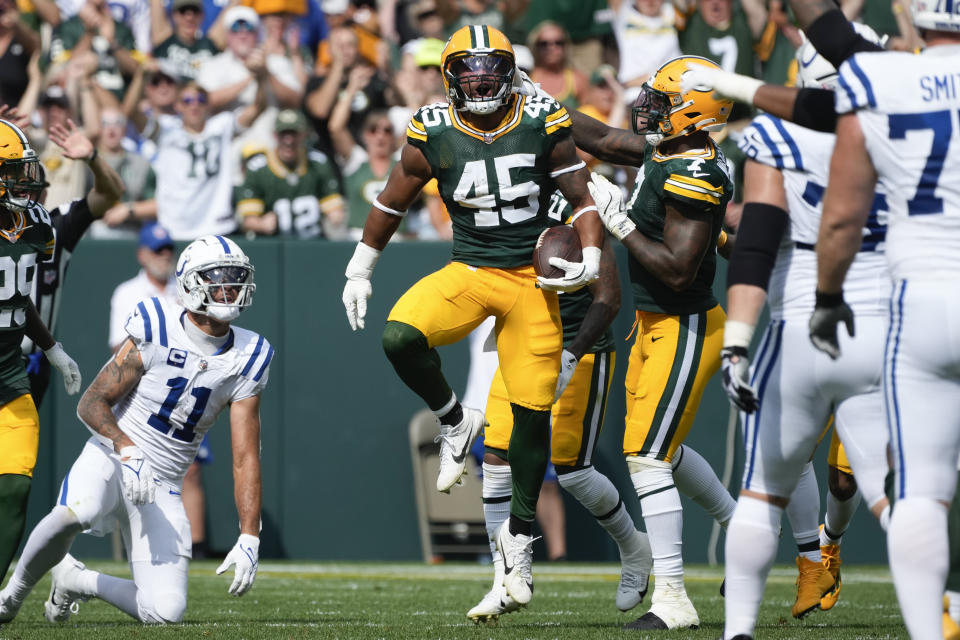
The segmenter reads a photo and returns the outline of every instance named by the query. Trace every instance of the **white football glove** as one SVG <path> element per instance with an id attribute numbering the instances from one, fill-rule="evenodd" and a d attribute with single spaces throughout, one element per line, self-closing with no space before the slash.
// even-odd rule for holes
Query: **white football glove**
<path id="1" fill-rule="evenodd" d="M 749 354 L 746 348 L 739 346 L 728 346 L 721 349 L 721 364 L 723 388 L 729 399 L 736 407 L 748 414 L 754 413 L 758 407 L 758 400 L 756 390 L 749 382 Z"/>
<path id="2" fill-rule="evenodd" d="M 52 366 L 58 370 L 63 377 L 65 389 L 68 395 L 75 395 L 80 389 L 82 380 L 80 371 L 78 365 L 65 351 L 59 342 L 49 349 L 44 351 L 44 354 Z"/>
<path id="3" fill-rule="evenodd" d="M 555 391 L 554 404 L 558 401 L 572 378 L 578 363 L 577 357 L 571 352 L 564 348 L 561 355 L 561 366 L 557 382 L 557 386 Z"/>
<path id="4" fill-rule="evenodd" d="M 528 97 L 535 97 L 539 89 L 539 84 L 533 82 L 526 73 L 516 66 L 513 81 L 511 89 L 513 93 Z"/>
<path id="5" fill-rule="evenodd" d="M 349 324 L 354 331 L 365 328 L 365 317 L 367 310 L 367 300 L 372 296 L 372 286 L 370 280 L 375 266 L 381 252 L 365 244 L 361 241 L 357 246 L 353 255 L 347 266 L 345 273 L 347 280 L 343 291 L 342 298 L 346 311 Z"/>
<path id="6" fill-rule="evenodd" d="M 542 276 L 537 277 L 539 285 L 543 290 L 568 292 L 577 290 L 595 281 L 599 276 L 599 268 L 601 252 L 600 247 L 587 247 L 582 248 L 582 262 L 571 262 L 559 257 L 549 257 L 549 264 L 564 271 L 565 275 L 560 278 L 546 278 Z"/>
<path id="7" fill-rule="evenodd" d="M 597 206 L 600 217 L 604 225 L 610 233 L 620 241 L 637 228 L 622 206 L 622 193 L 619 187 L 595 172 L 591 172 L 591 179 L 588 183 L 588 189 Z"/>
<path id="8" fill-rule="evenodd" d="M 255 579 L 258 567 L 259 547 L 259 537 L 241 533 L 236 543 L 216 571 L 216 575 L 221 575 L 232 565 L 236 565 L 234 579 L 228 590 L 229 595 L 241 596 L 249 590 Z"/>
<path id="9" fill-rule="evenodd" d="M 142 505 L 154 502 L 155 486 L 153 470 L 139 447 L 135 446 L 126 446 L 120 450 L 119 455 L 121 466 L 123 491 L 128 500 L 135 505 Z"/>
<path id="10" fill-rule="evenodd" d="M 681 89 L 684 93 L 693 90 L 700 90 L 713 89 L 714 93 L 722 98 L 731 99 L 752 105 L 754 96 L 759 88 L 764 84 L 761 80 L 751 77 L 728 72 L 721 69 L 709 67 L 694 63 L 688 65 L 688 69 L 681 77 Z"/>

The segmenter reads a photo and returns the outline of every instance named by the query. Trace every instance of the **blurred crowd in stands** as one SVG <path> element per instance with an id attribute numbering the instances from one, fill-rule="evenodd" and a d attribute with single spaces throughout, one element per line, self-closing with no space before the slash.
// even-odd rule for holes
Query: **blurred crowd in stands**
<path id="1" fill-rule="evenodd" d="M 0 104 L 16 106 L 31 117 L 26 131 L 46 169 L 48 209 L 86 194 L 93 180 L 85 162 L 66 158 L 46 139 L 51 125 L 74 120 L 127 184 L 124 199 L 93 225 L 92 237 L 137 237 L 142 224 L 158 220 L 177 241 L 213 232 L 337 239 L 358 238 L 370 206 L 396 161 L 408 119 L 419 106 L 445 100 L 439 64 L 446 37 L 462 25 L 484 23 L 503 30 L 515 45 L 517 64 L 564 105 L 624 128 L 639 86 L 663 61 L 682 53 L 709 57 L 726 69 L 789 85 L 797 69 L 793 55 L 802 38 L 784 0 L 621 0 L 0 0 Z M 888 36 L 887 48 L 910 50 L 921 44 L 908 19 L 907 0 L 843 0 L 843 12 Z M 405 220 L 399 238 L 450 239 L 451 225 L 433 182 Z M 740 106 L 719 138 L 734 167 L 741 161 L 735 143 L 739 128 L 753 114 Z M 628 189 L 634 177 L 627 168 L 607 166 L 585 156 L 590 165 Z"/>

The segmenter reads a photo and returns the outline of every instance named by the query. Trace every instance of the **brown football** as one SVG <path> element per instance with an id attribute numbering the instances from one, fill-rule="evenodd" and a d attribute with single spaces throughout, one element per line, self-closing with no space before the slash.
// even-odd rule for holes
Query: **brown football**
<path id="1" fill-rule="evenodd" d="M 563 270 L 554 266 L 549 263 L 549 257 L 559 257 L 571 262 L 582 262 L 581 246 L 578 234 L 570 225 L 557 225 L 544 230 L 539 237 L 535 246 L 532 257 L 532 262 L 537 275 L 547 278 L 559 278 L 565 275 Z"/>

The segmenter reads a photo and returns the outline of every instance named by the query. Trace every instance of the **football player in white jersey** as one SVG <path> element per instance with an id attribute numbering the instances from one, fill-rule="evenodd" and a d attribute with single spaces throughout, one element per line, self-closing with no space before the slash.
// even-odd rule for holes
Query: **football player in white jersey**
<path id="1" fill-rule="evenodd" d="M 93 434 L 63 481 L 56 506 L 32 531 L 13 576 L 0 595 L 0 621 L 11 620 L 36 582 L 51 568 L 53 583 L 44 611 L 50 622 L 66 621 L 75 603 L 97 596 L 144 623 L 171 623 L 181 620 L 186 607 L 188 561 L 191 555 L 191 533 L 180 495 L 183 479 L 206 433 L 222 409 L 229 407 L 234 461 L 235 492 L 241 534 L 217 573 L 237 565 L 229 593 L 240 596 L 252 586 L 258 565 L 261 494 L 259 404 L 275 349 L 260 335 L 230 324 L 253 301 L 255 268 L 237 244 L 221 236 L 205 236 L 191 243 L 180 256 L 176 273 L 182 308 L 154 298 L 140 302 L 126 322 L 128 337 L 81 398 L 77 413 Z M 102 536 L 117 527 L 122 533 L 134 580 L 127 580 L 89 570 L 67 552 L 80 531 Z"/>
<path id="2" fill-rule="evenodd" d="M 780 519 L 789 502 L 796 500 L 795 490 L 802 473 L 809 474 L 811 457 L 832 412 L 868 504 L 878 517 L 888 504 L 882 488 L 886 469 L 884 423 L 880 388 L 881 354 L 876 347 L 885 336 L 890 284 L 882 251 L 886 200 L 881 193 L 872 198 L 872 208 L 851 273 L 850 299 L 863 320 L 857 338 L 843 341 L 847 356 L 835 363 L 804 340 L 813 308 L 816 276 L 815 246 L 834 135 L 813 131 L 767 114 L 758 116 L 744 132 L 740 145 L 746 155 L 744 212 L 728 274 L 728 316 L 724 332 L 723 371 L 725 391 L 743 413 L 746 463 L 738 506 L 728 529 L 726 548 L 726 617 L 724 638 L 751 638 L 766 578 L 777 553 Z M 821 562 L 817 530 L 819 498 L 811 519 L 814 548 L 797 559 L 800 575 L 793 615 L 798 618 L 817 608 L 831 608 L 835 602 L 836 578 Z M 807 43 L 798 50 L 798 86 L 831 88 L 836 82 L 836 71 Z M 756 362 L 748 377 L 748 350 L 764 301 L 770 304 L 770 319 Z"/>
<path id="3" fill-rule="evenodd" d="M 896 502 L 887 534 L 891 568 L 904 620 L 911 638 L 942 638 L 942 599 L 949 563 L 947 508 L 954 497 L 960 448 L 960 297 L 953 294 L 960 274 L 960 107 L 960 6 L 951 0 L 913 0 L 913 19 L 928 47 L 920 54 L 889 52 L 855 54 L 839 67 L 837 140 L 817 243 L 818 272 L 816 309 L 809 322 L 813 344 L 834 355 L 840 351 L 837 326 L 842 321 L 853 335 L 854 313 L 844 296 L 851 291 L 845 281 L 861 241 L 861 229 L 870 212 L 872 194 L 878 182 L 886 193 L 889 212 L 886 256 L 893 283 L 883 376 L 883 386 L 895 476 L 894 491 Z"/>

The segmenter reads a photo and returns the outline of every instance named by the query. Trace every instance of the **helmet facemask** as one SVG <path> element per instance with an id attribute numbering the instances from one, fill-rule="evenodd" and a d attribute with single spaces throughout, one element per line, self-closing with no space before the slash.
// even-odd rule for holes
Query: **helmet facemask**
<path id="1" fill-rule="evenodd" d="M 255 289 L 254 278 L 254 268 L 250 265 L 224 263 L 218 263 L 201 265 L 189 270 L 180 277 L 183 287 L 187 290 L 190 304 L 188 308 L 193 311 L 207 315 L 221 321 L 228 322 L 237 318 L 242 310 L 252 304 Z"/>
<path id="2" fill-rule="evenodd" d="M 501 53 L 496 52 L 488 54 L 474 54 L 456 57 L 448 61 L 443 72 L 449 88 L 449 97 L 458 110 L 466 110 L 474 114 L 483 115 L 492 113 L 509 101 L 516 66 L 512 59 Z"/>
<path id="3" fill-rule="evenodd" d="M 23 231 L 26 227 L 26 218 L 24 214 L 29 208 L 35 205 L 47 184 L 44 179 L 42 167 L 32 151 L 22 159 L 4 159 L 0 165 L 0 205 L 12 214 L 13 222 L 0 221 L 4 231 L 15 240 Z"/>
<path id="4" fill-rule="evenodd" d="M 634 134 L 646 136 L 648 142 L 656 146 L 664 139 L 664 134 L 670 134 L 672 127 L 669 118 L 671 108 L 671 100 L 666 94 L 651 87 L 647 82 L 641 86 L 641 91 L 637 97 L 631 110 L 631 126 Z M 643 125 L 638 125 L 638 118 L 643 119 Z"/>

